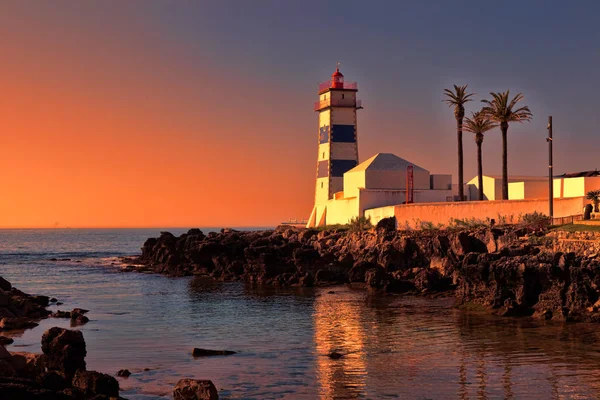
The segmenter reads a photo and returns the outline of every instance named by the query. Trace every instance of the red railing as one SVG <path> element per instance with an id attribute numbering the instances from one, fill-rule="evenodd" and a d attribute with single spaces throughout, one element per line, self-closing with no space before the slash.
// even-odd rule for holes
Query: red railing
<path id="1" fill-rule="evenodd" d="M 362 100 L 356 100 L 353 104 L 347 101 L 341 100 L 336 100 L 332 103 L 331 99 L 324 100 L 318 101 L 314 103 L 314 110 L 317 111 L 330 106 L 343 107 L 347 107 L 362 108 Z"/>
<path id="2" fill-rule="evenodd" d="M 331 88 L 332 88 L 332 82 L 330 81 L 325 81 L 327 82 L 320 83 L 319 86 L 319 92 L 325 91 Z M 340 88 L 343 89 L 350 89 L 357 90 L 357 83 L 355 82 L 352 82 L 348 83 L 342 83 Z"/>

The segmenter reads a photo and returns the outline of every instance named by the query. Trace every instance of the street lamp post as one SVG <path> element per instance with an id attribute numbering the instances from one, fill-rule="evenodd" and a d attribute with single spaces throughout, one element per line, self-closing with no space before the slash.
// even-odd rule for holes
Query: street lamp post
<path id="1" fill-rule="evenodd" d="M 548 128 L 548 135 L 547 140 L 549 147 L 549 215 L 552 220 L 553 217 L 553 187 L 554 189 L 553 180 L 553 139 L 552 120 L 552 116 L 549 116 L 547 130 Z"/>

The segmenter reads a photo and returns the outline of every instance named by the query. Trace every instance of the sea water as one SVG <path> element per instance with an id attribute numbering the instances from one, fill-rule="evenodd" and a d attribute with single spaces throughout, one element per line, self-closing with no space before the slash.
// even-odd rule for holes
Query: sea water
<path id="1" fill-rule="evenodd" d="M 168 229 L 55 229 L 51 230 L 0 230 L 0 275 L 25 292 L 55 297 L 64 304 L 49 309 L 71 310 L 76 307 L 89 309 L 90 322 L 80 327 L 86 341 L 88 369 L 115 375 L 118 370 L 128 368 L 133 374 L 127 379 L 119 378 L 122 396 L 131 399 L 169 399 L 176 382 L 183 377 L 213 380 L 222 399 L 447 399 L 528 398 L 545 399 L 600 398 L 600 325 L 544 322 L 528 319 L 494 317 L 455 309 L 451 298 L 433 299 L 382 295 L 344 287 L 283 289 L 249 286 L 242 283 L 222 283 L 200 278 L 174 278 L 158 275 L 121 272 L 120 256 L 138 254 L 145 239 Z M 42 321 L 38 327 L 16 336 L 9 350 L 40 352 L 40 340 L 44 331 L 53 326 L 70 327 L 70 320 L 49 318 Z M 194 347 L 237 351 L 236 355 L 195 359 L 190 353 Z M 345 355 L 340 359 L 331 359 L 327 356 L 333 350 Z M 174 229 L 171 233 L 180 234 L 186 230 Z"/>

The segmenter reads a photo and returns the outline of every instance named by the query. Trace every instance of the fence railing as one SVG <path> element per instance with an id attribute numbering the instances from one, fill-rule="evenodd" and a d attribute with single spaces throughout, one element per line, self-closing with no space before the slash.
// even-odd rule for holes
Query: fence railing
<path id="1" fill-rule="evenodd" d="M 583 220 L 583 214 L 578 214 L 576 215 L 569 216 L 563 217 L 556 217 L 552 218 L 552 225 L 561 225 L 572 224 L 576 222 L 576 221 L 580 221 Z"/>

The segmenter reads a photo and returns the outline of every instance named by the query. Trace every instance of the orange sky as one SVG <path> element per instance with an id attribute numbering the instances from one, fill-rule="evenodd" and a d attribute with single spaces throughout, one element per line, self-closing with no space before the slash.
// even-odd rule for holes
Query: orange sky
<path id="1" fill-rule="evenodd" d="M 595 109 L 592 103 L 581 102 L 580 117 L 567 109 L 562 118 L 552 96 L 537 96 L 536 89 L 548 86 L 543 79 L 554 80 L 562 69 L 545 74 L 513 73 L 519 64 L 534 63 L 521 54 L 517 64 L 498 65 L 498 57 L 461 61 L 470 54 L 452 51 L 453 39 L 436 53 L 424 42 L 413 45 L 412 36 L 428 41 L 430 36 L 400 34 L 383 41 L 379 22 L 367 23 L 358 11 L 349 21 L 361 27 L 360 34 L 348 42 L 347 35 L 353 26 L 330 30 L 329 17 L 315 9 L 276 2 L 211 4 L 108 0 L 100 2 L 59 1 L 55 2 L 5 1 L 0 6 L 0 227 L 80 227 L 271 226 L 289 218 L 307 218 L 312 207 L 317 151 L 317 115 L 312 111 L 318 81 L 327 80 L 339 58 L 348 81 L 359 80 L 359 95 L 365 107 L 358 116 L 360 161 L 378 152 L 392 152 L 436 173 L 457 173 L 453 113 L 441 101 L 442 88 L 469 82 L 480 95 L 493 90 L 523 91 L 536 119 L 525 127 L 511 126 L 509 148 L 511 174 L 546 174 L 545 122 L 550 109 L 555 113 L 555 132 L 568 125 L 571 131 L 557 136 L 556 146 L 567 151 L 556 156 L 559 173 L 561 160 L 578 163 L 570 169 L 594 169 L 595 154 L 582 155 L 573 161 L 567 153 L 577 151 L 574 134 L 579 130 L 591 135 L 595 116 L 582 107 Z M 488 136 L 484 143 L 484 172 L 500 173 L 499 133 Z M 470 135 L 465 136 L 465 178 L 475 175 L 475 146 Z M 590 85 L 577 87 L 577 96 L 586 90 L 595 96 Z M 388 19 L 389 28 L 411 26 Z M 287 21 L 283 16 L 293 14 L 300 19 Z M 450 59 L 454 53 L 461 63 Z"/>

